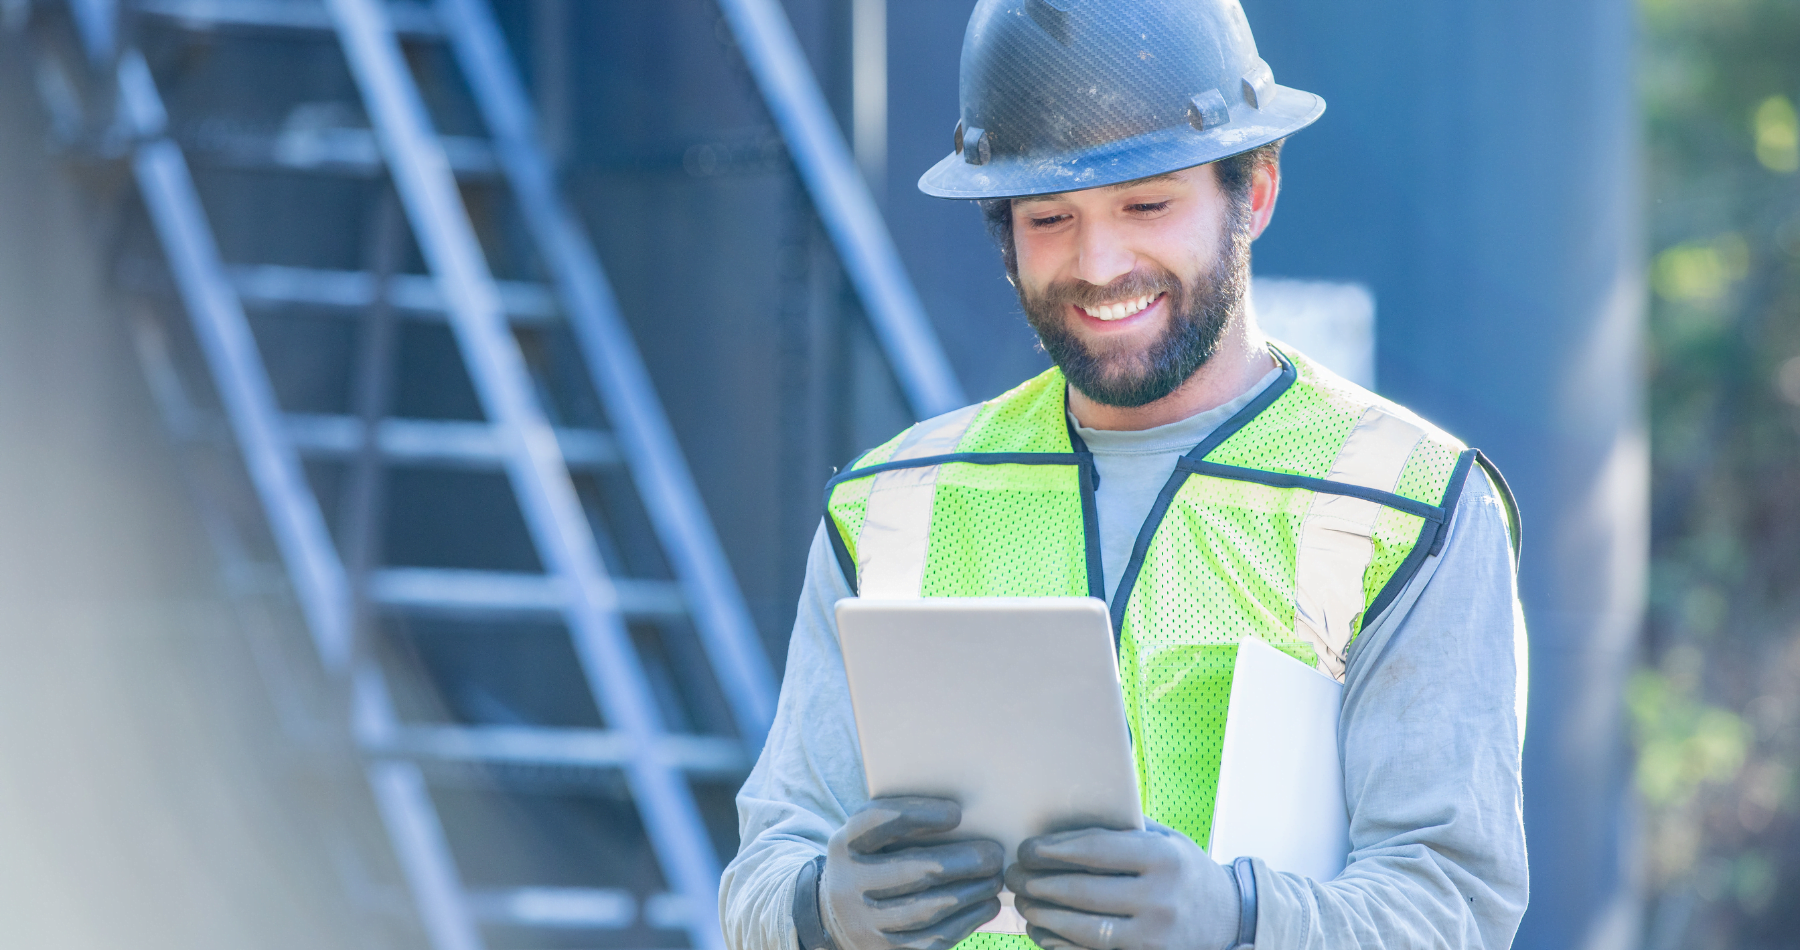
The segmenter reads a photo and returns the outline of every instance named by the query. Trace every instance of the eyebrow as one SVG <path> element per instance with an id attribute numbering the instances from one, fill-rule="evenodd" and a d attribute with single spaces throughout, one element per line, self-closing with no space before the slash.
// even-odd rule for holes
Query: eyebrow
<path id="1" fill-rule="evenodd" d="M 1106 186 L 1102 190 L 1109 192 L 1115 192 L 1147 184 L 1166 181 L 1176 181 L 1180 178 L 1172 171 Z M 1025 196 L 1013 199 L 1016 203 L 1025 204 L 1045 202 L 1059 199 L 1068 193 L 1063 192 L 1039 195 Z"/>

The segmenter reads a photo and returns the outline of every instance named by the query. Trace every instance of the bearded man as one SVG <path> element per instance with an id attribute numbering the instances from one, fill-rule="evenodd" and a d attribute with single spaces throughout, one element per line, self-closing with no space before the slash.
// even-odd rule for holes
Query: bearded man
<path id="1" fill-rule="evenodd" d="M 1235 0 L 980 0 L 966 34 L 955 150 L 920 180 L 927 194 L 980 201 L 1028 320 L 1056 367 L 992 400 L 916 424 L 833 478 L 799 606 L 776 723 L 739 800 L 742 849 L 724 875 L 720 913 L 733 950 L 1029 950 L 1029 945 L 1096 950 L 1509 946 L 1525 907 L 1527 879 L 1520 782 L 1525 634 L 1516 594 L 1517 513 L 1496 470 L 1451 435 L 1261 334 L 1248 295 L 1251 244 L 1270 223 L 1280 188 L 1280 143 L 1323 113 L 1318 97 L 1275 84 Z M 833 613 L 841 597 L 1094 596 L 1109 602 L 1148 828 L 1144 831 L 1082 829 L 1030 838 L 1011 856 L 990 840 L 936 843 L 960 821 L 956 803 L 927 797 L 868 800 Z M 1235 651 L 1254 636 L 1344 682 L 1338 737 L 1352 852 L 1337 878 L 1317 881 L 1244 857 L 1225 867 L 1206 856 Z M 1000 912 L 1003 884 L 1028 926 L 1026 936 L 976 931 Z"/>

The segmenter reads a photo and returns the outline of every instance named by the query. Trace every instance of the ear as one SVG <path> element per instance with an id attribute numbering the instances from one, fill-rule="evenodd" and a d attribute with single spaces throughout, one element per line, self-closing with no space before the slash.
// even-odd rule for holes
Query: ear
<path id="1" fill-rule="evenodd" d="M 1280 169 L 1278 163 L 1267 163 L 1258 166 L 1253 174 L 1250 191 L 1252 217 L 1250 234 L 1252 241 L 1261 236 L 1272 218 L 1276 205 L 1280 184 Z"/>

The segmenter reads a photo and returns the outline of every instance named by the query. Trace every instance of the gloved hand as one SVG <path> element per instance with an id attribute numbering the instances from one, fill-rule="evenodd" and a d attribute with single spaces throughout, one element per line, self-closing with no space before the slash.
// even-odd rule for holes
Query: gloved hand
<path id="1" fill-rule="evenodd" d="M 1237 942 L 1240 911 L 1238 887 L 1230 869 L 1216 863 L 1185 835 L 1151 821 L 1145 831 L 1079 830 L 1037 836 L 1020 844 L 1018 861 L 1005 873 L 1006 886 L 1015 893 L 1015 906 L 1028 923 L 1028 937 L 1046 950 L 1223 950 Z"/>
<path id="2" fill-rule="evenodd" d="M 950 800 L 922 797 L 891 797 L 871 800 L 831 836 L 819 889 L 820 914 L 838 950 L 942 950 L 959 942 L 998 913 L 1004 851 L 996 841 L 977 840 L 909 846 L 907 842 L 954 830 L 961 821 L 960 805 Z"/>

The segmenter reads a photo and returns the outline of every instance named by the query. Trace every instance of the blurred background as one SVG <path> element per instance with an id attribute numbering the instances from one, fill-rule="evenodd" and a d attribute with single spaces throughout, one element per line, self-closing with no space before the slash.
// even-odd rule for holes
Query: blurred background
<path id="1" fill-rule="evenodd" d="M 834 469 L 915 419 L 998 393 L 1045 366 L 972 206 L 922 197 L 913 184 L 951 145 L 964 0 L 0 0 L 0 867 L 0 946 L 716 949 L 715 877 L 737 845 L 732 801 L 769 721 L 822 486 Z M 1255 249 L 1257 307 L 1275 332 L 1483 448 L 1507 474 L 1525 513 L 1522 597 L 1533 640 L 1525 783 L 1533 890 L 1518 947 L 1599 950 L 1794 946 L 1800 876 L 1800 598 L 1800 6 L 1781 0 L 1528 0 L 1500 4 L 1243 2 L 1278 80 L 1325 96 L 1327 116 L 1286 146 L 1281 214 Z"/>

